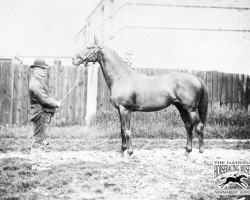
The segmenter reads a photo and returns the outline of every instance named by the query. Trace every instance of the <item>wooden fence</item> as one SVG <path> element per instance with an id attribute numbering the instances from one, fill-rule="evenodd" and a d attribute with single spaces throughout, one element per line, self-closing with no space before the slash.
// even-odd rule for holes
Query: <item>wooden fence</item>
<path id="1" fill-rule="evenodd" d="M 62 107 L 58 111 L 53 119 L 53 124 L 58 124 L 76 122 L 81 122 L 85 119 L 86 111 L 87 87 L 87 71 L 84 67 L 66 66 L 51 66 L 48 72 L 47 83 L 51 92 L 53 97 L 57 100 L 63 99 L 63 97 L 70 89 L 75 83 L 78 79 L 79 84 L 69 96 L 62 104 Z M 29 99 L 28 86 L 31 78 L 33 74 L 33 70 L 29 66 L 25 65 L 17 65 L 6 63 L 0 63 L 0 124 L 27 124 L 30 118 L 29 111 Z"/>
<path id="2" fill-rule="evenodd" d="M 250 111 L 250 80 L 249 75 L 239 74 L 224 73 L 216 71 L 209 71 L 183 70 L 173 69 L 175 70 L 167 69 L 163 69 L 141 68 L 137 68 L 137 70 L 143 73 L 151 76 L 156 75 L 163 74 L 176 71 L 179 72 L 189 73 L 198 76 L 202 78 L 208 87 L 209 91 L 209 99 L 210 105 L 215 104 L 218 106 L 225 106 L 229 109 L 241 109 L 246 111 Z M 99 68 L 98 75 L 98 85 L 97 110 L 102 108 L 103 109 L 112 110 L 113 106 L 111 105 L 109 97 L 110 93 L 101 71 Z"/>
<path id="3" fill-rule="evenodd" d="M 60 100 L 70 89 L 75 83 L 77 80 L 81 83 L 76 88 L 63 103 L 61 108 L 53 119 L 53 124 L 59 124 L 77 122 L 82 122 L 85 120 L 87 104 L 87 83 L 88 71 L 85 67 L 65 66 L 51 66 L 48 73 L 47 82 L 52 95 L 56 100 Z M 29 66 L 16 64 L 4 63 L 0 63 L 0 124 L 27 124 L 30 118 L 29 111 L 29 98 L 28 87 L 33 71 Z M 219 106 L 225 106 L 229 109 L 241 109 L 246 111 L 250 111 L 250 79 L 248 75 L 240 74 L 231 74 L 214 71 L 198 71 L 159 69 L 142 68 L 137 70 L 148 75 L 155 75 L 167 73 L 174 71 L 179 71 L 196 75 L 202 78 L 205 82 L 209 89 L 209 99 L 211 105 L 213 103 Z M 97 100 L 97 110 L 102 109 L 112 110 L 114 109 L 110 102 L 110 92 L 107 86 L 101 71 L 99 67 L 98 73 Z"/>

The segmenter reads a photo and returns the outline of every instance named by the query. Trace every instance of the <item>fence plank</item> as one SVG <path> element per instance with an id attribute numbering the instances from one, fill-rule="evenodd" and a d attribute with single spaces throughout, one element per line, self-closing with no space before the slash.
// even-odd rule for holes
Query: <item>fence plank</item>
<path id="1" fill-rule="evenodd" d="M 62 106 L 63 119 L 62 122 L 65 123 L 68 121 L 69 115 L 69 99 L 68 97 L 63 101 Z M 63 81 L 64 79 L 63 95 L 66 95 L 69 90 L 69 70 L 70 68 L 66 66 L 64 66 L 64 77 Z"/>
<path id="2" fill-rule="evenodd" d="M 14 68 L 14 75 L 13 96 L 13 110 L 12 119 L 12 123 L 17 124 L 19 124 L 20 120 L 19 115 L 20 117 L 20 109 L 21 103 L 20 105 L 21 97 L 21 66 L 19 65 L 15 65 Z"/>
<path id="3" fill-rule="evenodd" d="M 244 76 L 245 75 L 241 74 L 239 76 L 239 81 L 238 92 L 238 96 L 239 108 L 242 109 L 243 109 L 243 88 L 244 80 Z"/>
<path id="4" fill-rule="evenodd" d="M 213 101 L 216 102 L 217 102 L 219 98 L 218 97 L 218 72 L 216 71 L 212 71 L 212 91 Z"/>
<path id="5" fill-rule="evenodd" d="M 247 90 L 248 80 L 249 76 L 248 75 L 244 75 L 243 90 L 243 106 L 246 111 L 248 108 L 248 101 L 247 103 L 248 99 Z"/>
<path id="6" fill-rule="evenodd" d="M 84 90 L 83 99 L 84 99 L 83 102 L 84 107 L 83 108 L 83 116 L 81 116 L 85 119 L 86 114 L 87 102 L 87 95 L 88 81 L 88 72 L 87 68 L 84 68 L 84 88 L 83 92 Z"/>
<path id="7" fill-rule="evenodd" d="M 239 83 L 239 75 L 237 74 L 233 74 L 233 101 L 232 99 L 233 103 L 238 103 L 239 101 L 238 102 L 238 97 Z"/>
<path id="8" fill-rule="evenodd" d="M 247 100 L 248 108 L 248 112 L 250 112 L 250 78 L 248 75 L 247 84 Z"/>
<path id="9" fill-rule="evenodd" d="M 58 94 L 57 99 L 58 101 L 62 99 L 63 97 L 64 80 L 64 73 L 65 75 L 63 68 L 64 70 L 63 66 L 60 65 L 56 66 L 58 67 Z M 59 116 L 57 117 L 59 117 L 58 122 L 60 124 L 62 124 L 63 113 L 60 109 L 60 112 L 58 112 Z"/>
<path id="10" fill-rule="evenodd" d="M 84 80 L 85 82 L 84 78 L 85 80 L 84 73 L 84 69 L 85 68 L 81 67 L 79 68 L 80 78 L 79 82 L 80 80 L 79 91 L 80 92 L 79 97 L 80 101 L 79 102 L 79 107 L 80 111 L 79 112 L 79 117 L 78 115 L 80 122 L 84 122 L 84 113 L 83 115 L 84 109 Z"/>
<path id="11" fill-rule="evenodd" d="M 4 124 L 3 123 L 5 119 L 4 118 L 4 114 L 3 110 L 4 110 L 3 102 L 4 92 L 3 93 L 4 87 L 4 74 L 3 63 L 0 62 L 0 124 Z"/>
<path id="12" fill-rule="evenodd" d="M 2 88 L 1 93 L 2 94 L 1 101 L 2 108 L 1 111 L 3 116 L 2 117 L 2 122 L 3 124 L 7 124 L 8 119 L 7 119 L 8 117 L 6 113 L 7 111 L 6 112 L 7 102 L 8 104 L 7 99 L 8 101 L 7 96 L 7 76 L 6 76 L 8 68 L 11 65 L 8 63 L 2 63 L 2 68 L 1 72 L 2 71 L 1 79 L 2 83 L 1 81 Z"/>
<path id="13" fill-rule="evenodd" d="M 6 109 L 7 121 L 6 119 L 7 124 L 12 124 L 12 118 L 13 102 L 13 93 L 14 77 L 14 65 L 10 64 L 9 63 L 7 70 L 7 75 L 6 73 L 7 78 L 7 82 L 6 86 L 7 86 L 6 91 L 7 97 L 6 95 L 7 99 Z"/>
<path id="14" fill-rule="evenodd" d="M 28 107 L 29 95 L 28 90 L 29 92 L 28 84 L 28 80 L 29 66 L 25 65 L 22 65 L 21 80 L 22 84 L 21 91 L 21 102 L 20 119 L 20 123 L 26 125 L 28 121 Z"/>
<path id="15" fill-rule="evenodd" d="M 208 91 L 209 101 L 210 103 L 213 99 L 213 95 L 212 88 L 213 90 L 212 77 L 212 71 L 207 71 L 206 76 L 207 83 L 206 83 L 208 87 Z"/>
<path id="16" fill-rule="evenodd" d="M 76 87 L 72 92 L 72 96 L 70 97 L 72 97 L 71 101 L 72 99 L 72 105 L 71 103 L 72 107 L 72 119 L 74 123 L 76 119 Z M 75 84 L 77 79 L 77 67 L 75 66 L 73 67 L 72 86 L 71 86 L 72 88 Z"/>
<path id="17" fill-rule="evenodd" d="M 217 84 L 218 88 L 217 87 L 218 94 L 217 92 L 218 96 L 218 102 L 221 102 L 221 98 L 222 88 L 222 73 L 220 72 L 218 72 L 218 86 Z"/>
<path id="18" fill-rule="evenodd" d="M 231 74 L 228 74 L 227 79 L 227 103 L 232 103 L 233 97 L 233 74 L 229 73 Z"/>
<path id="19" fill-rule="evenodd" d="M 226 104 L 227 102 L 227 74 L 226 73 L 222 73 L 222 81 L 221 96 L 221 103 Z"/>

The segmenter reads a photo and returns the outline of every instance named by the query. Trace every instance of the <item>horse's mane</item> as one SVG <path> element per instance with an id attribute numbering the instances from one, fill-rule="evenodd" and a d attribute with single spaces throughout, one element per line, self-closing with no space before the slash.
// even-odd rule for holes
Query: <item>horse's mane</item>
<path id="1" fill-rule="evenodd" d="M 131 69 L 133 69 L 129 66 L 128 66 L 126 62 L 112 49 L 106 46 L 104 47 L 106 48 L 113 54 L 116 59 L 117 57 L 117 61 L 118 59 L 120 63 L 124 65 L 124 67 Z"/>

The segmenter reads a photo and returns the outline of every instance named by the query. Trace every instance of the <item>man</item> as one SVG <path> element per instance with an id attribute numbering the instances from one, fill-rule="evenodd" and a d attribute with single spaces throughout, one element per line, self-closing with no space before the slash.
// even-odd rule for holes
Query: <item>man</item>
<path id="1" fill-rule="evenodd" d="M 54 100 L 51 96 L 48 87 L 45 82 L 45 78 L 47 75 L 47 70 L 49 67 L 45 62 L 43 59 L 37 59 L 34 61 L 34 65 L 31 65 L 31 68 L 34 68 L 34 76 L 31 80 L 29 86 L 30 101 L 31 109 L 31 115 L 32 113 L 31 121 L 33 122 L 34 128 L 33 143 L 32 148 L 42 148 L 46 147 L 49 143 L 46 139 L 47 137 L 46 132 L 50 122 L 55 112 L 56 108 L 58 108 L 61 106 L 61 102 Z"/>

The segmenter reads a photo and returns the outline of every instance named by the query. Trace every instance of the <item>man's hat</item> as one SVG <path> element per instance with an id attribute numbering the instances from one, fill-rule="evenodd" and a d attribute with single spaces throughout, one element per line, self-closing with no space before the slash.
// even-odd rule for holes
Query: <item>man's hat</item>
<path id="1" fill-rule="evenodd" d="M 48 69 L 49 67 L 45 62 L 43 59 L 36 59 L 34 62 L 34 64 L 30 66 L 31 68 L 38 67 L 45 69 Z"/>

